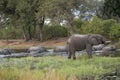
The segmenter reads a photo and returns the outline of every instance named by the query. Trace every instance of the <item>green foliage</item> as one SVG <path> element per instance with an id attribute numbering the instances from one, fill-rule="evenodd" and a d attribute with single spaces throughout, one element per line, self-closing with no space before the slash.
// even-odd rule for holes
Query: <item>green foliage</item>
<path id="1" fill-rule="evenodd" d="M 120 20 L 120 7 L 119 9 L 120 0 L 105 0 L 104 3 L 102 10 L 102 12 L 103 16 L 102 14 L 103 18 L 111 19 L 112 18 L 118 20 Z"/>
<path id="2" fill-rule="evenodd" d="M 66 20 L 71 26 L 74 16 L 76 15 L 72 14 L 76 11 L 80 11 L 81 14 L 78 15 L 82 15 L 87 12 L 90 12 L 96 10 L 95 7 L 95 6 L 100 5 L 100 1 L 94 0 L 90 1 L 92 0 L 69 0 L 69 3 L 68 0 L 18 0 L 0 0 L 0 14 L 5 14 L 3 15 L 7 18 L 9 18 L 9 23 L 15 26 L 15 27 L 18 26 L 20 27 L 19 30 L 15 30 L 14 33 L 18 34 L 17 32 L 19 31 L 20 35 L 19 33 L 18 37 L 21 36 L 21 32 L 23 31 L 24 33 L 24 37 L 25 35 L 26 40 L 28 40 L 32 39 L 33 36 L 34 38 L 33 31 L 32 27 L 35 26 L 35 28 L 38 24 L 40 28 L 43 29 L 44 22 L 46 18 L 49 18 L 51 21 L 51 23 L 59 24 L 64 20 Z M 64 35 L 65 37 L 67 32 L 58 27 L 58 29 L 55 27 L 53 31 L 52 29 L 52 36 L 54 37 L 58 36 L 59 37 Z M 73 30 L 78 33 L 79 33 L 78 29 L 82 24 L 83 23 L 79 20 L 75 20 L 77 21 L 74 21 L 74 25 Z M 39 32 L 35 32 L 39 34 L 44 30 L 39 30 Z M 6 35 L 4 37 L 8 36 L 7 35 L 6 32 L 4 32 Z M 7 31 L 9 35 L 11 32 Z M 1 37 L 2 35 L 2 33 L 0 33 Z M 59 28 L 60 30 L 59 32 L 58 30 Z M 43 32 L 46 33 L 47 33 L 48 32 Z M 58 34 L 53 34 L 56 33 Z M 42 36 L 45 37 L 44 35 Z M 43 18 L 44 16 L 44 20 Z M 52 24 L 51 26 L 53 26 Z M 23 30 L 21 29 L 25 29 Z M 61 33 L 62 31 L 62 35 Z"/>
<path id="3" fill-rule="evenodd" d="M 22 29 L 14 27 L 14 26 L 10 24 L 11 25 L 6 26 L 6 27 L 1 29 L 0 31 L 0 35 L 1 39 L 18 39 L 23 38 L 23 34 Z"/>
<path id="4" fill-rule="evenodd" d="M 63 26 L 58 25 L 54 26 L 44 26 L 43 31 L 44 38 L 45 40 L 53 38 L 66 37 L 67 35 L 67 29 Z"/>
<path id="5" fill-rule="evenodd" d="M 120 40 L 120 24 L 117 24 L 113 26 L 110 28 L 110 33 L 109 34 L 110 38 L 115 40 L 117 41 Z M 117 39 L 118 40 L 116 40 L 116 39 Z"/>
<path id="6" fill-rule="evenodd" d="M 99 34 L 103 35 L 108 38 L 111 39 L 118 39 L 120 36 L 120 24 L 115 21 L 117 20 L 109 19 L 107 20 L 103 20 L 97 17 L 93 17 L 91 21 L 85 22 L 84 23 L 79 30 L 80 33 L 87 34 L 91 33 L 94 34 Z"/>
<path id="7" fill-rule="evenodd" d="M 90 33 L 95 34 L 102 34 L 103 33 L 102 20 L 95 16 L 96 17 L 93 17 L 91 21 L 85 22 L 82 26 L 80 30 L 80 32 L 86 34 Z"/>
<path id="8" fill-rule="evenodd" d="M 79 30 L 83 24 L 85 22 L 81 20 L 77 18 L 78 19 L 74 19 L 73 23 L 73 27 L 72 28 L 75 34 L 76 33 L 80 33 Z"/>
<path id="9" fill-rule="evenodd" d="M 118 50 L 119 48 L 120 50 L 120 38 L 119 41 L 114 44 Z M 120 55 L 120 54 L 119 53 L 119 55 Z"/>
<path id="10" fill-rule="evenodd" d="M 78 59 L 74 61 L 73 60 L 69 60 L 65 58 L 58 56 L 54 57 L 38 57 L 34 58 L 34 57 L 21 58 L 17 59 L 17 58 L 4 59 L 0 59 L 0 79 L 3 80 L 37 80 L 67 80 L 65 79 L 74 80 L 83 80 L 87 77 L 90 80 L 96 80 L 102 75 L 113 72 L 117 70 L 118 72 L 120 69 L 119 67 L 120 63 L 120 58 L 119 57 L 115 58 L 109 57 L 94 57 L 91 59 L 84 58 L 82 55 L 82 57 L 78 57 Z"/>
<path id="11" fill-rule="evenodd" d="M 113 30 L 111 28 L 117 24 L 116 20 L 112 19 L 107 19 L 109 20 L 103 20 L 102 23 L 103 30 L 104 32 L 102 34 L 107 37 L 110 38 L 110 34 L 109 36 L 111 30 Z M 113 36 L 112 35 L 112 37 L 113 37 Z"/>

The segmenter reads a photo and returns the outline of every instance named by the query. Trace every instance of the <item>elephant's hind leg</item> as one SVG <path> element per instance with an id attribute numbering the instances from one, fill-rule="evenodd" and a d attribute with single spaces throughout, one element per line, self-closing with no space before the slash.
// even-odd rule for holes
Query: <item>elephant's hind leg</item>
<path id="1" fill-rule="evenodd" d="M 72 54 L 70 50 L 68 53 L 68 59 L 71 59 L 71 56 Z"/>
<path id="2" fill-rule="evenodd" d="M 69 50 L 68 55 L 68 59 L 71 59 L 72 56 L 74 61 L 76 58 L 75 54 L 75 50 L 71 50 L 73 49 Z"/>
<path id="3" fill-rule="evenodd" d="M 76 60 L 75 51 L 72 51 L 73 59 L 74 60 Z"/>

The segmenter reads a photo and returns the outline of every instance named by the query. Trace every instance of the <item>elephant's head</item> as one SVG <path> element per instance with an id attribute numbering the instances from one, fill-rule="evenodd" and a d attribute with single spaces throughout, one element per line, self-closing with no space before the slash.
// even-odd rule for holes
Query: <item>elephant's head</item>
<path id="1" fill-rule="evenodd" d="M 88 43 L 92 45 L 105 44 L 106 44 L 107 40 L 106 38 L 101 35 L 97 34 L 92 34 L 88 35 Z"/>

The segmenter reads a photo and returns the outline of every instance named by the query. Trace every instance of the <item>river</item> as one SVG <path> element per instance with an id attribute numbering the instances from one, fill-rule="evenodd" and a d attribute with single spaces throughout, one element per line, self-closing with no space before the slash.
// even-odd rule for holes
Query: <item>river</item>
<path id="1" fill-rule="evenodd" d="M 39 53 L 27 53 L 27 51 L 23 51 L 19 52 L 21 51 L 13 53 L 12 53 L 8 55 L 0 55 L 0 58 L 13 58 L 13 57 L 17 58 L 30 56 L 37 57 L 50 56 L 54 56 L 59 55 L 65 57 L 69 56 L 68 55 L 67 52 L 54 52 L 53 49 L 49 49 L 45 52 Z M 109 52 L 110 55 L 115 57 L 120 56 L 120 49 L 115 50 L 117 51 L 113 51 Z M 84 50 L 82 51 L 76 51 L 76 56 L 80 56 L 86 53 L 86 51 Z M 101 50 L 97 50 L 99 51 L 93 51 L 93 53 L 97 55 L 100 55 L 104 52 Z"/>

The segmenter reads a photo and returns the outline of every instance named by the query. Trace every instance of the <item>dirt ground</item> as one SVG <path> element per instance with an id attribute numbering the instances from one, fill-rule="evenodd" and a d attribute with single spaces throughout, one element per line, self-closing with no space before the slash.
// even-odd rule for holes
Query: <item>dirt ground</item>
<path id="1" fill-rule="evenodd" d="M 27 42 L 26 41 L 21 39 L 15 40 L 0 40 L 0 48 L 4 48 L 15 49 L 27 49 L 32 46 L 43 46 L 47 48 L 53 48 L 57 46 L 61 46 L 66 44 L 67 38 L 59 38 L 57 39 L 52 39 L 47 41 L 41 42 L 36 40 L 32 40 Z"/>

